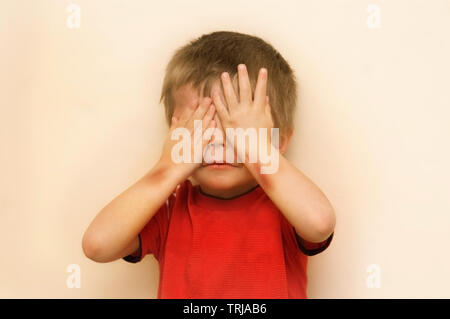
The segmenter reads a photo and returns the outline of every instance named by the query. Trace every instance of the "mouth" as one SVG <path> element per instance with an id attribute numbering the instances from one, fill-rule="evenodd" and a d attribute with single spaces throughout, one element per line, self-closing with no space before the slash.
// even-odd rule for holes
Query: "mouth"
<path id="1" fill-rule="evenodd" d="M 236 168 L 239 166 L 228 163 L 222 162 L 215 162 L 211 163 L 204 163 L 203 162 L 202 167 L 212 169 L 227 169 Z"/>

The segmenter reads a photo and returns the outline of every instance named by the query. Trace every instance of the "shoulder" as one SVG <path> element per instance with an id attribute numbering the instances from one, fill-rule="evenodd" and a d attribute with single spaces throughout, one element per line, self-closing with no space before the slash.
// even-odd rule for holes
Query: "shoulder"
<path id="1" fill-rule="evenodd" d="M 176 201 L 177 202 L 181 201 L 187 198 L 192 191 L 194 186 L 193 186 L 191 181 L 187 179 L 177 184 L 177 185 L 173 190 L 170 195 L 166 202 L 166 205 L 170 211 L 173 206 Z"/>

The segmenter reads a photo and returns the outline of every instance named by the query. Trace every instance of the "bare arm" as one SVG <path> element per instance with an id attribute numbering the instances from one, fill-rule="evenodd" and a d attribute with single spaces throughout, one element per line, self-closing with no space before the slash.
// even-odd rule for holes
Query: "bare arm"
<path id="1" fill-rule="evenodd" d="M 171 152 L 175 142 L 170 137 L 174 129 L 181 127 L 189 130 L 193 137 L 194 120 L 202 120 L 202 127 L 205 131 L 208 127 L 212 127 L 216 124 L 212 119 L 215 113 L 215 109 L 208 97 L 199 102 L 193 101 L 195 107 L 186 107 L 186 112 L 179 118 L 173 118 L 169 134 L 164 145 L 161 158 L 153 168 L 139 180 L 114 199 L 101 210 L 90 224 L 82 239 L 82 248 L 87 257 L 97 262 L 110 262 L 136 252 L 139 247 L 138 234 L 150 220 L 164 203 L 178 184 L 184 181 L 201 163 L 182 163 L 176 164 L 172 161 Z M 203 147 L 210 141 L 204 140 Z"/>
<path id="2" fill-rule="evenodd" d="M 165 166 L 158 164 L 146 174 L 146 175 L 114 199 L 102 209 L 90 224 L 83 237 L 82 244 L 83 250 L 86 256 L 91 259 L 98 262 L 109 262 L 120 258 L 134 252 L 140 247 L 136 245 L 137 235 L 149 221 L 168 198 L 176 186 L 180 179 L 176 170 L 170 170 L 170 166 Z"/>
<path id="3" fill-rule="evenodd" d="M 326 197 L 317 186 L 293 165 L 276 148 L 272 150 L 279 160 L 279 167 L 271 174 L 262 174 L 260 169 L 263 165 L 258 155 L 257 163 L 248 163 L 248 149 L 241 150 L 237 150 L 241 157 L 246 158 L 245 164 L 256 180 L 294 228 L 297 234 L 304 239 L 311 242 L 321 242 L 327 239 L 334 230 L 335 222 L 334 210 Z M 268 133 L 273 126 L 270 103 L 266 94 L 267 76 L 267 70 L 262 68 L 259 73 L 253 99 L 247 71 L 245 65 L 240 65 L 238 69 L 239 85 L 239 100 L 236 95 L 230 77 L 225 71 L 222 75 L 222 82 L 227 106 L 220 98 L 218 90 L 213 91 L 213 97 L 221 123 L 226 128 L 266 128 Z M 286 148 L 289 139 L 285 139 L 282 148 Z M 270 149 L 270 138 L 266 138 L 268 145 L 265 149 Z"/>
<path id="4" fill-rule="evenodd" d="M 247 164 L 247 166 L 260 185 L 294 228 L 297 234 L 303 239 L 310 242 L 317 243 L 325 241 L 334 231 L 335 223 L 335 214 L 332 206 L 325 195 L 322 192 L 312 181 L 280 154 L 279 155 L 279 167 L 276 173 L 270 174 L 261 174 L 260 170 L 261 164 Z"/>

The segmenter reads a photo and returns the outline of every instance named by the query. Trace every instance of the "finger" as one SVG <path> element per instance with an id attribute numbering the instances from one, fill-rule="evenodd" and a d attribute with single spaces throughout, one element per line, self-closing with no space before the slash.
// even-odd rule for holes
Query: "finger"
<path id="1" fill-rule="evenodd" d="M 200 103 L 196 110 L 193 112 L 186 125 L 186 127 L 192 131 L 194 126 L 194 121 L 197 120 L 201 120 L 204 116 L 212 102 L 211 98 L 207 97 L 205 97 Z"/>
<path id="2" fill-rule="evenodd" d="M 223 127 L 218 113 L 216 109 L 216 111 L 213 119 L 215 122 L 215 126 L 216 128 L 219 132 L 217 136 L 215 135 L 214 134 L 211 140 L 213 142 L 223 143 L 224 128 Z"/>
<path id="3" fill-rule="evenodd" d="M 228 72 L 223 72 L 221 77 L 222 79 L 222 83 L 224 91 L 226 102 L 230 111 L 238 104 L 237 98 L 229 75 Z"/>
<path id="4" fill-rule="evenodd" d="M 214 105 L 212 103 L 205 115 L 205 116 L 202 121 L 202 125 L 201 126 L 197 126 L 196 130 L 194 133 L 194 144 L 199 143 L 202 138 L 203 140 L 202 144 L 204 145 L 205 143 L 204 138 L 205 140 L 204 133 L 210 126 L 213 121 L 215 126 L 215 122 L 213 119 L 215 111 Z M 209 141 L 211 137 L 209 137 L 206 142 L 208 142 Z"/>
<path id="5" fill-rule="evenodd" d="M 195 98 L 185 105 L 182 105 L 182 107 L 179 113 L 182 113 L 175 117 L 177 117 L 178 121 L 177 120 L 178 126 L 180 126 L 185 127 L 187 123 L 194 113 L 199 106 L 199 102 L 197 98 Z"/>
<path id="6" fill-rule="evenodd" d="M 215 106 L 216 110 L 218 114 L 222 119 L 226 119 L 227 118 L 229 113 L 228 112 L 227 106 L 224 104 L 221 98 L 218 90 L 216 90 L 212 92 L 213 98 L 213 102 Z"/>
<path id="7" fill-rule="evenodd" d="M 266 96 L 265 103 L 265 110 L 267 114 L 271 114 L 271 109 L 269 101 L 269 96 Z"/>
<path id="8" fill-rule="evenodd" d="M 209 125 L 215 114 L 215 108 L 214 104 L 210 104 L 209 108 L 202 120 L 202 127 L 206 129 L 208 125 Z"/>
<path id="9" fill-rule="evenodd" d="M 204 98 L 203 98 L 199 106 L 195 111 L 192 117 L 194 119 L 202 119 L 207 111 L 208 111 L 210 106 L 212 102 L 212 100 L 210 97 L 206 97 Z"/>
<path id="10" fill-rule="evenodd" d="M 215 113 L 215 108 L 214 104 L 211 104 L 202 121 L 202 125 L 203 131 L 201 135 L 203 139 L 202 142 L 203 148 L 210 141 L 212 133 L 212 130 L 208 130 L 209 127 L 210 129 L 211 123 L 212 122 L 214 122 L 213 118 L 214 118 L 216 111 Z"/>
<path id="11" fill-rule="evenodd" d="M 258 78 L 255 90 L 254 105 L 264 106 L 265 104 L 266 93 L 267 79 L 267 69 L 263 68 L 261 68 L 258 75 Z"/>
<path id="12" fill-rule="evenodd" d="M 266 115 L 269 119 L 270 118 L 271 123 L 271 127 L 273 127 L 274 123 L 273 124 L 273 119 L 272 115 L 270 102 L 269 100 L 269 96 L 266 96 L 266 100 L 265 109 Z"/>
<path id="13" fill-rule="evenodd" d="M 219 115 L 217 111 L 217 106 L 216 108 L 216 112 L 214 116 L 214 119 L 216 123 L 216 127 L 221 130 L 223 131 L 224 130 L 220 119 Z"/>
<path id="14" fill-rule="evenodd" d="M 205 129 L 205 133 L 203 137 L 203 147 L 207 145 L 207 144 L 211 142 L 211 139 L 213 135 L 213 131 L 216 127 L 216 123 L 215 120 L 211 120 L 208 125 Z"/>
<path id="15" fill-rule="evenodd" d="M 239 88 L 239 94 L 240 102 L 251 103 L 252 99 L 252 94 L 247 69 L 245 65 L 246 64 L 239 64 L 238 66 Z"/>

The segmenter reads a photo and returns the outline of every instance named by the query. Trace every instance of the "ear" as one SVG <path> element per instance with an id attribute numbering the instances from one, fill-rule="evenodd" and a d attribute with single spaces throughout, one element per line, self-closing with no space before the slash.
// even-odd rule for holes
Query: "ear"
<path id="1" fill-rule="evenodd" d="M 288 146 L 293 135 L 293 128 L 290 128 L 282 137 L 280 137 L 279 151 L 282 155 L 283 154 L 287 151 Z"/>

